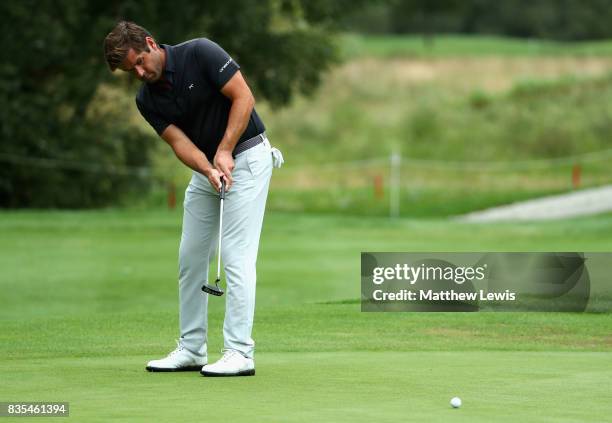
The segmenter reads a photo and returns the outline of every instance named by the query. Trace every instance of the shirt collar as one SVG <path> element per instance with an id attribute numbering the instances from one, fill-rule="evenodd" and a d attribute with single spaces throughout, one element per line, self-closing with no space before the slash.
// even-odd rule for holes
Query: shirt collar
<path id="1" fill-rule="evenodd" d="M 165 79 L 172 83 L 173 83 L 173 75 L 175 71 L 175 61 L 173 47 L 169 45 L 164 44 L 160 44 L 160 47 L 164 49 L 166 54 L 165 63 L 164 75 Z"/>

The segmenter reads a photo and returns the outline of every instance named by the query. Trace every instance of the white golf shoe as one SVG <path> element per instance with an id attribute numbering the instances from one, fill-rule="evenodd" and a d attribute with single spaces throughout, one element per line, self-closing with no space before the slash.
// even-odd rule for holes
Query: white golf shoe
<path id="1" fill-rule="evenodd" d="M 152 372 L 164 372 L 187 371 L 196 371 L 201 369 L 203 365 L 207 365 L 207 357 L 197 355 L 186 349 L 177 340 L 177 348 L 166 357 L 162 359 L 149 361 L 146 367 L 146 370 Z"/>
<path id="2" fill-rule="evenodd" d="M 236 350 L 227 349 L 223 351 L 223 357 L 213 364 L 203 366 L 203 367 L 200 373 L 204 376 L 214 377 L 233 376 L 250 376 L 255 375 L 255 369 L 254 360 L 246 357 Z"/>

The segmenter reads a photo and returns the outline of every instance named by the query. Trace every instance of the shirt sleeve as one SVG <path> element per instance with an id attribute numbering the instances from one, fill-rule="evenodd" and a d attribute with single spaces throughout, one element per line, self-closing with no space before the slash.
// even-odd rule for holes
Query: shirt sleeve
<path id="1" fill-rule="evenodd" d="M 240 68 L 240 67 L 225 50 L 211 40 L 202 38 L 195 41 L 195 57 L 198 64 L 203 73 L 206 77 L 214 86 L 220 90 Z"/>
<path id="2" fill-rule="evenodd" d="M 136 98 L 136 104 L 140 113 L 145 119 L 153 128 L 160 137 L 163 132 L 170 124 L 167 120 L 163 118 L 160 114 L 153 111 L 146 107 Z"/>

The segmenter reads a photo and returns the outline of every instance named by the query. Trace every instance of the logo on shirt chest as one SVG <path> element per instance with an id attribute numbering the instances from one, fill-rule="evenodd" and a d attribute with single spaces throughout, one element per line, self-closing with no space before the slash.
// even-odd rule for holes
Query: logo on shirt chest
<path id="1" fill-rule="evenodd" d="M 194 85 L 192 82 L 188 87 L 189 91 L 190 90 L 194 87 Z"/>

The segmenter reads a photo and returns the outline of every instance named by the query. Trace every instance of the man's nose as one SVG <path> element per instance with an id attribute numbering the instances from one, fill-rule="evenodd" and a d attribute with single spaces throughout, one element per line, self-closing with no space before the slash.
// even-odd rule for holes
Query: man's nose
<path id="1" fill-rule="evenodd" d="M 140 67 L 134 67 L 135 71 L 138 78 L 142 78 L 144 75 L 145 74 L 144 69 L 143 69 Z"/>

